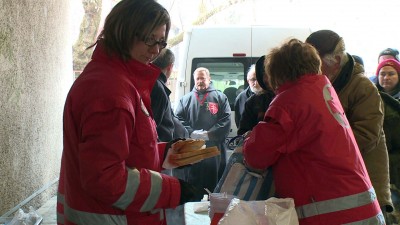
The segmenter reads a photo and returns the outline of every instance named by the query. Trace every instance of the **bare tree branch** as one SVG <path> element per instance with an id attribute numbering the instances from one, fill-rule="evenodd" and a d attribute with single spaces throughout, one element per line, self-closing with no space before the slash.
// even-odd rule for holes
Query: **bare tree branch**
<path id="1" fill-rule="evenodd" d="M 200 25 L 204 24 L 207 20 L 216 14 L 228 8 L 233 5 L 247 1 L 245 0 L 229 0 L 228 3 L 221 5 L 207 12 L 202 15 L 191 24 L 196 25 Z M 183 31 L 168 40 L 168 46 L 171 47 L 175 46 L 182 42 L 183 40 Z"/>

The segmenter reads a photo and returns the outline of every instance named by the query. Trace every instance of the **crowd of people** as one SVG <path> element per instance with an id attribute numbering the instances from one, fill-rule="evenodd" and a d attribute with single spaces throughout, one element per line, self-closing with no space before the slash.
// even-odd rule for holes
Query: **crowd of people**
<path id="1" fill-rule="evenodd" d="M 121 0 L 111 11 L 105 20 L 104 27 L 97 40 L 90 48 L 94 48 L 92 59 L 70 89 L 65 104 L 63 122 L 64 142 L 57 202 L 57 224 L 73 225 L 78 224 L 167 224 L 166 211 L 181 206 L 187 202 L 200 201 L 207 190 L 214 190 L 225 169 L 227 159 L 226 140 L 233 122 L 238 126 L 238 135 L 244 135 L 243 153 L 246 164 L 251 169 L 264 170 L 272 167 L 277 197 L 294 199 L 300 224 L 394 224 L 399 219 L 400 157 L 400 90 L 399 75 L 400 71 L 399 52 L 391 47 L 379 53 L 376 75 L 369 78 L 365 75 L 361 56 L 347 54 L 343 38 L 332 30 L 321 30 L 311 33 L 306 40 L 291 39 L 265 53 L 247 71 L 245 89 L 237 95 L 233 109 L 226 94 L 215 88 L 208 67 L 195 68 L 193 75 L 194 85 L 192 91 L 182 97 L 174 110 L 169 99 L 170 91 L 166 84 L 171 74 L 175 59 L 173 52 L 166 48 L 171 23 L 168 11 L 154 0 Z M 205 140 L 206 147 L 217 146 L 221 154 L 190 165 L 166 170 L 162 166 L 174 142 L 188 138 Z M 230 120 L 232 109 L 235 113 L 235 121 Z"/>

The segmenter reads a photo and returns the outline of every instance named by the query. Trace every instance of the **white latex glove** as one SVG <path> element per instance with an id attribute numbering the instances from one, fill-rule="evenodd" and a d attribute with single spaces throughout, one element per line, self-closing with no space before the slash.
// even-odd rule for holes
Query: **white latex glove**
<path id="1" fill-rule="evenodd" d="M 200 133 L 204 131 L 202 130 L 195 130 L 191 133 L 190 137 L 194 139 L 200 139 Z"/>
<path id="2" fill-rule="evenodd" d="M 201 130 L 196 130 L 192 132 L 191 137 L 191 138 L 196 139 L 198 139 L 209 140 L 208 133 L 207 131 Z"/>
<path id="3" fill-rule="evenodd" d="M 204 132 L 200 133 L 201 139 L 206 140 L 206 141 L 209 140 L 208 133 L 207 131 L 202 131 Z"/>

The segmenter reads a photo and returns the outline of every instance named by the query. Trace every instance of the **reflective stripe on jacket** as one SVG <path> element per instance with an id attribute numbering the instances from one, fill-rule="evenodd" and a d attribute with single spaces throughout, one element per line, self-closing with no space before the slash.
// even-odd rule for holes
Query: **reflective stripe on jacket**
<path id="1" fill-rule="evenodd" d="M 359 207 L 373 203 L 376 199 L 375 191 L 372 188 L 367 191 L 360 193 L 338 198 L 323 201 L 315 202 L 301 206 L 295 208 L 299 219 L 302 219 L 318 215 L 329 213 L 337 212 L 342 210 L 346 210 Z M 372 225 L 385 224 L 385 220 L 381 212 L 377 215 L 360 221 L 350 223 L 353 225 L 365 225 L 370 224 Z"/>
<path id="2" fill-rule="evenodd" d="M 63 205 L 64 216 L 58 216 L 59 221 L 57 222 L 60 224 L 65 224 L 64 217 L 69 221 L 75 224 L 90 225 L 107 224 L 124 225 L 128 224 L 126 216 L 124 215 L 103 214 L 86 212 L 74 209 L 68 206 L 65 202 L 64 195 L 58 193 L 57 198 L 57 203 Z M 134 169 L 133 171 L 129 169 L 128 174 L 128 180 L 125 193 L 121 197 L 118 201 L 113 204 L 114 207 L 119 208 L 124 210 L 132 203 L 139 185 L 140 184 L 139 179 L 140 174 L 138 170 Z M 157 203 L 161 191 L 159 187 L 160 187 L 160 182 L 162 182 L 161 175 L 156 172 L 152 172 L 152 183 L 151 192 L 145 202 L 140 211 L 145 212 L 150 211 L 151 215 L 152 214 L 160 213 L 160 221 L 164 220 L 164 214 L 162 210 L 158 209 L 154 209 L 155 203 Z"/>

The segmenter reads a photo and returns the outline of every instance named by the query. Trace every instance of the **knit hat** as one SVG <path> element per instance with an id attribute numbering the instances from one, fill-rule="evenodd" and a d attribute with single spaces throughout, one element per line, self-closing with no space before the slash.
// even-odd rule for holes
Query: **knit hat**
<path id="1" fill-rule="evenodd" d="M 356 62 L 362 65 L 363 67 L 364 65 L 364 64 L 363 60 L 360 56 L 356 55 L 352 55 L 353 58 L 355 62 Z"/>
<path id="2" fill-rule="evenodd" d="M 305 42 L 315 47 L 319 53 L 320 57 L 323 57 L 324 55 L 332 53 L 336 47 L 336 46 L 339 42 L 341 38 L 338 34 L 330 30 L 321 30 L 314 32 L 307 38 Z"/>
<path id="3" fill-rule="evenodd" d="M 380 71 L 382 67 L 386 66 L 390 66 L 394 68 L 400 76 L 400 62 L 397 61 L 393 59 L 388 59 L 386 60 L 385 60 L 380 63 L 379 64 L 376 71 L 377 76 L 378 76 Z"/>
<path id="4" fill-rule="evenodd" d="M 264 81 L 265 69 L 264 67 L 265 55 L 262 55 L 257 61 L 255 67 L 256 73 L 256 77 L 257 81 L 261 88 L 265 90 L 269 90 L 269 89 L 265 83 Z"/>
<path id="5" fill-rule="evenodd" d="M 378 57 L 378 58 L 384 55 L 390 55 L 394 57 L 397 61 L 400 61 L 399 56 L 399 51 L 396 49 L 392 48 L 388 48 L 380 52 L 379 56 Z"/>

